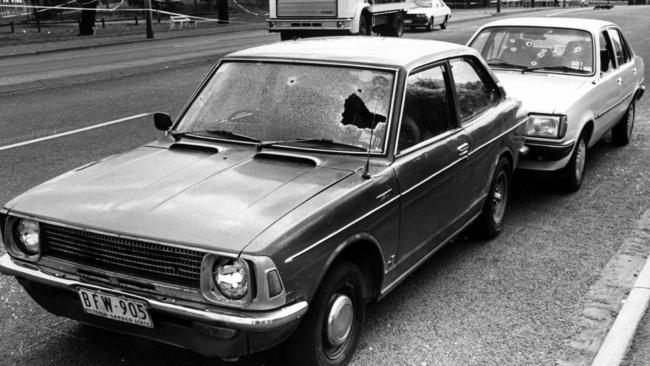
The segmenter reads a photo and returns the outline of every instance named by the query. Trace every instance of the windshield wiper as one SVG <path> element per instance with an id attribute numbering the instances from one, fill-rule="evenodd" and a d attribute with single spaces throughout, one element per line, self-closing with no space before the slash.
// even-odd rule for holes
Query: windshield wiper
<path id="1" fill-rule="evenodd" d="M 489 62 L 488 65 L 492 67 L 493 66 L 500 67 L 515 68 L 522 69 L 527 67 L 521 65 L 513 64 L 506 62 Z"/>
<path id="2" fill-rule="evenodd" d="M 522 73 L 533 71 L 541 70 L 562 71 L 570 72 L 585 73 L 589 73 L 589 71 L 582 70 L 573 68 L 566 66 L 557 65 L 557 66 L 535 67 L 527 67 L 523 69 L 522 68 Z"/>
<path id="3" fill-rule="evenodd" d="M 308 143 L 324 145 L 329 146 L 333 146 L 342 147 L 348 149 L 352 149 L 360 151 L 365 151 L 368 149 L 358 146 L 334 141 L 330 139 L 320 138 L 299 138 L 295 139 L 273 141 L 267 141 L 261 142 L 257 144 L 257 149 L 260 150 L 266 147 L 270 147 L 280 145 L 295 143 Z"/>
<path id="4" fill-rule="evenodd" d="M 171 135 L 175 137 L 180 137 L 193 134 L 198 134 L 207 133 L 212 135 L 216 135 L 230 139 L 242 141 L 253 142 L 260 142 L 259 139 L 242 134 L 236 133 L 232 131 L 220 129 L 214 130 L 207 129 L 205 130 L 192 131 L 184 132 L 172 132 Z"/>

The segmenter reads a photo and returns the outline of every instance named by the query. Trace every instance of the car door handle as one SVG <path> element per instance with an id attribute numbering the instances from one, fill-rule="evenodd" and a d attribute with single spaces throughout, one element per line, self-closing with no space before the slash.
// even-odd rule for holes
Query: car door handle
<path id="1" fill-rule="evenodd" d="M 633 69 L 632 71 L 635 76 L 637 73 L 637 68 L 633 68 Z"/>
<path id="2" fill-rule="evenodd" d="M 623 81 L 621 77 L 620 76 L 617 80 L 617 82 L 620 86 L 621 85 Z"/>
<path id="3" fill-rule="evenodd" d="M 464 143 L 460 145 L 457 148 L 458 155 L 462 157 L 467 156 L 469 151 L 469 145 L 468 143 Z"/>

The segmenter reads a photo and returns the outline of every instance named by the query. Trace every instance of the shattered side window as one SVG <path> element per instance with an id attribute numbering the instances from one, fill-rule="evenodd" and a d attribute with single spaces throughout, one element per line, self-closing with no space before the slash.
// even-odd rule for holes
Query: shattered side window
<path id="1" fill-rule="evenodd" d="M 215 74 L 192 104 L 179 125 L 180 131 L 191 131 L 211 129 L 227 130 L 266 141 L 297 139 L 325 139 L 366 149 L 370 146 L 371 152 L 381 152 L 385 149 L 387 119 L 394 81 L 394 72 L 390 71 L 325 65 L 316 65 L 263 62 L 227 62 L 220 66 Z"/>

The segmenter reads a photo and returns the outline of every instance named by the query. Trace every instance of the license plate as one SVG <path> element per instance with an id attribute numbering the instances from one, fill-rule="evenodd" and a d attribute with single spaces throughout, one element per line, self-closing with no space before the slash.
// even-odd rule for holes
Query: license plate
<path id="1" fill-rule="evenodd" d="M 85 312 L 91 314 L 108 318 L 149 328 L 153 328 L 153 324 L 147 309 L 147 303 L 143 301 L 130 298 L 82 288 L 78 288 L 78 293 Z"/>
<path id="2" fill-rule="evenodd" d="M 405 24 L 409 24 L 412 23 L 412 20 L 408 19 L 405 19 L 404 22 Z"/>

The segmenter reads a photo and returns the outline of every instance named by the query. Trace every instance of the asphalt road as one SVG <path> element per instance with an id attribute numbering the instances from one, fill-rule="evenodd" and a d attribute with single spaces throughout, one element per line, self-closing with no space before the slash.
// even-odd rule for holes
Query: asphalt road
<path id="1" fill-rule="evenodd" d="M 445 248 L 412 275 L 384 300 L 370 307 L 362 338 L 353 360 L 353 365 L 551 365 L 571 354 L 571 341 L 580 330 L 582 313 L 593 289 L 606 274 L 603 268 L 616 256 L 641 216 L 650 206 L 650 99 L 648 95 L 638 104 L 636 128 L 631 144 L 621 149 L 604 140 L 590 150 L 586 177 L 582 190 L 570 195 L 560 193 L 551 175 L 516 175 L 514 196 L 510 204 L 505 231 L 496 239 L 487 243 L 461 238 Z M 210 66 L 207 62 L 162 72 L 2 96 L 0 100 L 0 147 L 60 132 L 143 113 L 161 110 L 176 114 Z M 216 365 L 218 360 L 204 359 L 190 352 L 149 341 L 102 331 L 47 314 L 27 296 L 14 279 L 0 275 L 0 365 Z M 0 151 L 0 202 L 4 202 L 30 187 L 86 162 L 135 147 L 158 136 L 150 116 L 42 142 Z M 650 45 L 645 40 L 650 7 L 621 8 L 608 11 L 585 10 L 569 14 L 575 17 L 593 17 L 611 20 L 621 25 L 632 47 L 650 64 Z M 430 38 L 463 43 L 482 21 L 453 24 L 445 31 L 407 33 L 407 37 Z M 282 365 L 282 348 L 240 360 L 239 365 Z"/>

